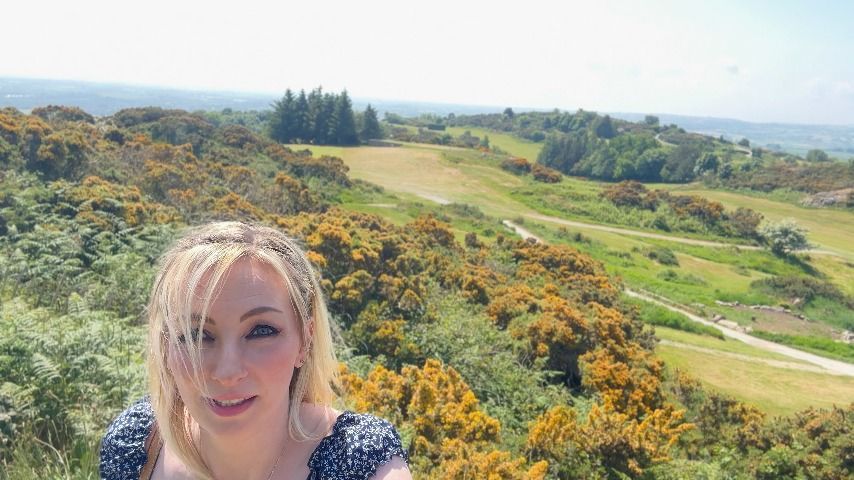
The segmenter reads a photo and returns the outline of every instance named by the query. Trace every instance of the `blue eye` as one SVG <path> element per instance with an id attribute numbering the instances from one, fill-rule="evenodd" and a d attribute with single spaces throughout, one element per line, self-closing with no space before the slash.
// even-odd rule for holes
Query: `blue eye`
<path id="1" fill-rule="evenodd" d="M 203 331 L 202 341 L 205 342 L 213 341 L 213 337 L 206 331 Z M 195 329 L 191 331 L 191 337 L 193 341 L 198 341 L 199 329 Z M 186 338 L 184 335 L 180 335 L 178 338 L 179 343 L 186 343 Z"/>
<path id="2" fill-rule="evenodd" d="M 273 336 L 279 333 L 280 331 L 268 325 L 257 325 L 250 333 L 249 337 L 262 337 Z"/>

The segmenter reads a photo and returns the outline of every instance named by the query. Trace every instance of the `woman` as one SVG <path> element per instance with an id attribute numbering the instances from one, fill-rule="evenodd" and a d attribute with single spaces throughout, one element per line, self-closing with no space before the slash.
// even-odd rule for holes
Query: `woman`
<path id="1" fill-rule="evenodd" d="M 329 405 L 335 396 L 331 387 L 338 367 L 333 354 L 328 316 L 317 280 L 305 255 L 291 239 L 274 229 L 235 222 L 219 222 L 193 229 L 176 243 L 161 260 L 148 307 L 149 341 L 147 360 L 150 394 L 122 413 L 110 426 L 101 446 L 101 476 L 105 479 L 318 479 L 411 479 L 400 437 L 388 422 L 369 415 L 335 411 Z"/>

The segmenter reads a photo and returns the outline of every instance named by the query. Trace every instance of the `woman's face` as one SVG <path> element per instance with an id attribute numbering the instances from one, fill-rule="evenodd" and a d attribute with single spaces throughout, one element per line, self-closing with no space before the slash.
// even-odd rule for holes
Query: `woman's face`
<path id="1" fill-rule="evenodd" d="M 304 356 L 301 350 L 301 331 L 284 282 L 272 267 L 256 260 L 241 259 L 231 267 L 222 280 L 222 290 L 210 305 L 202 337 L 202 374 L 209 390 L 207 394 L 197 389 L 193 382 L 192 372 L 187 352 L 183 347 L 170 349 L 168 362 L 175 379 L 178 391 L 192 416 L 202 429 L 215 434 L 249 434 L 283 421 L 288 410 L 289 387 L 296 366 Z M 202 303 L 200 299 L 195 307 L 194 313 L 201 314 Z M 202 283 L 198 291 L 203 291 L 206 285 Z"/>

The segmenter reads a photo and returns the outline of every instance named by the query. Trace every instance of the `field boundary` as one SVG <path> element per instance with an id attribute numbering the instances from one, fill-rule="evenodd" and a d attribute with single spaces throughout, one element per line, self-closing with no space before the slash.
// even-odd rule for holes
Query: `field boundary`
<path id="1" fill-rule="evenodd" d="M 602 231 L 606 232 L 660 240 L 671 241 L 677 243 L 718 248 L 735 248 L 745 250 L 757 251 L 765 249 L 764 247 L 753 245 L 745 245 L 719 242 L 666 235 L 598 224 L 588 223 L 540 214 L 522 214 L 528 218 L 563 225 Z M 827 250 L 815 249 L 808 249 L 802 251 L 809 254 L 828 255 L 843 257 L 837 253 Z"/>
<path id="2" fill-rule="evenodd" d="M 854 365 L 844 362 L 831 359 L 772 342 L 762 339 L 718 325 L 669 302 L 663 297 L 646 292 L 642 293 L 624 287 L 624 292 L 629 296 L 653 303 L 685 316 L 692 320 L 718 329 L 726 336 L 758 348 L 808 362 L 824 369 L 824 373 L 854 377 Z"/>
<path id="3" fill-rule="evenodd" d="M 718 325 L 684 309 L 681 305 L 675 304 L 664 297 L 646 292 L 638 292 L 624 287 L 624 292 L 629 296 L 653 303 L 685 316 L 694 321 L 718 329 L 726 336 L 758 348 L 808 362 L 821 368 L 821 372 L 836 375 L 854 377 L 854 365 L 848 363 L 827 358 L 765 340 Z M 545 243 L 538 237 L 522 227 L 509 220 L 503 220 L 503 224 L 525 239 L 532 239 L 540 243 Z"/>

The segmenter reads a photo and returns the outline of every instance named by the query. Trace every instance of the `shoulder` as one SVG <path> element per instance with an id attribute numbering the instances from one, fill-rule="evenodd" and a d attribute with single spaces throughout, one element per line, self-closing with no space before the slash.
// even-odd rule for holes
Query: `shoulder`
<path id="1" fill-rule="evenodd" d="M 387 421 L 369 414 L 361 414 L 345 411 L 338 417 L 332 429 L 332 433 L 321 441 L 309 460 L 312 480 L 349 480 L 353 479 L 364 480 L 374 475 L 380 467 L 388 463 L 396 456 L 404 462 L 408 461 L 408 455 L 404 449 L 399 435 L 395 428 Z"/>
<path id="2" fill-rule="evenodd" d="M 146 459 L 145 441 L 151 430 L 154 420 L 154 414 L 147 396 L 146 397 L 139 400 L 117 416 L 109 426 L 102 440 L 100 450 L 100 475 L 102 479 L 110 480 L 137 479 Z"/>

